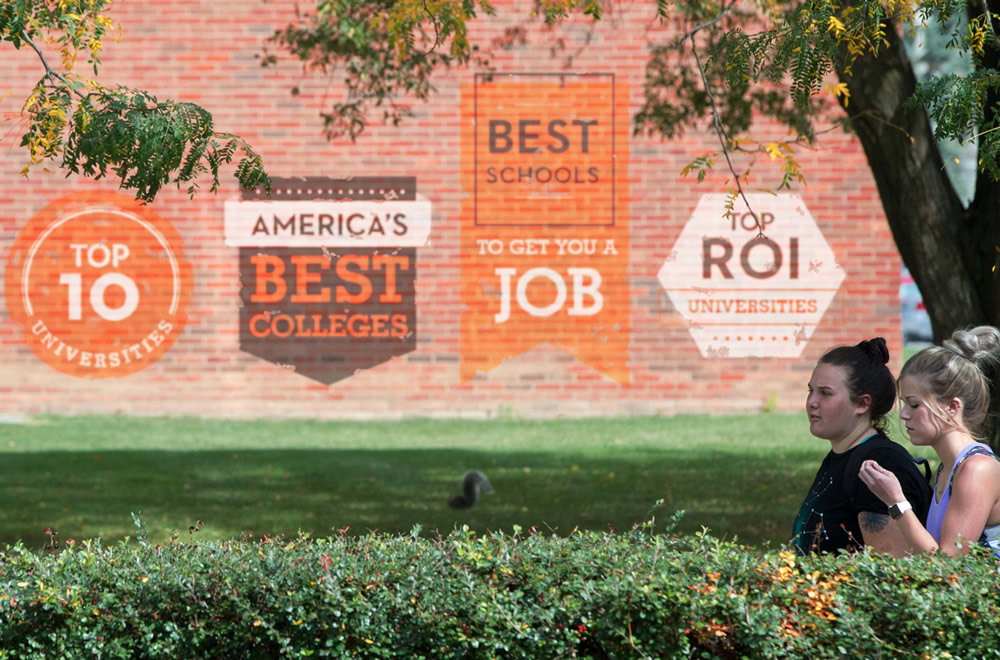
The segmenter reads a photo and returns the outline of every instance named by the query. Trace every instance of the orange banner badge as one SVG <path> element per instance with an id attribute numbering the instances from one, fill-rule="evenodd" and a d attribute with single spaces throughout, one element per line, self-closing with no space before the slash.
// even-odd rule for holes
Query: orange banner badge
<path id="1" fill-rule="evenodd" d="M 629 296 L 627 269 L 629 258 L 628 167 L 628 93 L 625 85 L 615 83 L 614 74 L 477 74 L 474 83 L 462 85 L 462 186 L 468 194 L 463 202 L 461 226 L 461 375 L 462 383 L 541 343 L 552 343 L 621 384 L 628 384 Z"/>
<path id="2" fill-rule="evenodd" d="M 116 378 L 132 374 L 160 359 L 176 341 L 185 325 L 193 284 L 192 268 L 183 255 L 183 242 L 177 230 L 149 207 L 117 192 L 88 191 L 70 194 L 50 203 L 30 220 L 14 241 L 6 269 L 5 296 L 12 320 L 23 325 L 25 341 L 42 361 L 65 374 L 88 379 Z"/>

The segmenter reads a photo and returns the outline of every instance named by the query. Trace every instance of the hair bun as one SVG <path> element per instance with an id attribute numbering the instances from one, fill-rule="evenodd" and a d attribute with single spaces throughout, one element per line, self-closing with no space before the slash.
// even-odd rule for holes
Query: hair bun
<path id="1" fill-rule="evenodd" d="M 972 328 L 956 330 L 950 339 L 942 342 L 942 346 L 956 354 L 973 362 L 978 366 L 993 365 L 1000 360 L 1000 330 L 992 326 L 980 326 Z"/>
<path id="2" fill-rule="evenodd" d="M 887 364 L 889 361 L 889 351 L 885 339 L 881 337 L 876 337 L 869 340 L 860 341 L 856 346 L 866 354 L 870 356 L 877 364 Z"/>

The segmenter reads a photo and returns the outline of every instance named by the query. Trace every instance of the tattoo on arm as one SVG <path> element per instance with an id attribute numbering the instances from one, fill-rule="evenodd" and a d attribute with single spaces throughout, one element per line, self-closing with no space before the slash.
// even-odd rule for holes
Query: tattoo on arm
<path id="1" fill-rule="evenodd" d="M 877 533 L 885 530 L 888 525 L 890 519 L 887 515 L 864 511 L 860 513 L 859 520 L 860 526 L 863 533 Z"/>

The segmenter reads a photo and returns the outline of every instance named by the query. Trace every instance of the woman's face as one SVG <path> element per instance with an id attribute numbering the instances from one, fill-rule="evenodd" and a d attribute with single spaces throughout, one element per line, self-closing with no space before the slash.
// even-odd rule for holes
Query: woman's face
<path id="1" fill-rule="evenodd" d="M 848 372 L 844 367 L 821 363 L 816 366 L 809 381 L 806 408 L 810 424 L 810 432 L 816 437 L 833 441 L 846 437 L 856 426 L 860 418 L 867 410 L 867 406 L 858 404 L 852 400 L 847 385 Z"/>
<path id="2" fill-rule="evenodd" d="M 946 426 L 936 414 L 929 408 L 926 395 L 919 385 L 919 381 L 910 376 L 904 376 L 900 382 L 900 419 L 904 424 L 910 440 L 914 445 L 926 446 L 935 441 L 941 434 Z"/>

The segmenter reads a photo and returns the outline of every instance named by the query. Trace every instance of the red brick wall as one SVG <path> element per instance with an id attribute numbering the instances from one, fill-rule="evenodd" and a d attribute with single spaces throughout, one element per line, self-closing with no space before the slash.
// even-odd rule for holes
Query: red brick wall
<path id="1" fill-rule="evenodd" d="M 417 338 L 415 350 L 327 386 L 239 350 L 239 250 L 224 243 L 224 201 L 238 199 L 240 193 L 229 179 L 216 196 L 203 191 L 193 199 L 173 188 L 161 192 L 152 208 L 179 231 L 194 275 L 187 322 L 172 348 L 143 371 L 117 379 L 88 380 L 67 375 L 47 365 L 24 343 L 24 326 L 12 318 L 5 304 L 0 316 L 0 413 L 123 413 L 226 416 L 395 417 L 414 415 L 483 416 L 507 412 L 525 416 L 751 411 L 774 399 L 782 409 L 799 409 L 811 367 L 827 347 L 876 335 L 887 337 L 896 370 L 901 346 L 898 294 L 899 260 L 860 146 L 855 139 L 836 131 L 824 134 L 817 149 L 800 153 L 808 184 L 795 189 L 823 232 L 846 278 L 799 358 L 705 358 L 671 310 L 656 276 L 702 195 L 725 190 L 723 171 L 700 183 L 679 173 L 693 158 L 717 146 L 713 133 L 692 131 L 675 140 L 616 133 L 627 167 L 627 292 L 615 290 L 612 304 L 628 306 L 626 383 L 546 342 L 509 358 L 463 383 L 460 362 L 482 348 L 462 339 L 462 213 L 469 198 L 462 181 L 471 165 L 462 148 L 462 98 L 474 78 L 471 70 L 444 71 L 436 78 L 437 92 L 427 104 L 415 104 L 416 117 L 396 128 L 373 123 L 356 142 L 324 140 L 319 111 L 343 90 L 290 61 L 263 70 L 256 58 L 273 29 L 294 19 L 293 1 L 122 2 L 111 14 L 125 29 L 122 43 L 106 42 L 101 81 L 145 88 L 158 97 L 196 102 L 214 113 L 217 129 L 242 134 L 262 155 L 273 176 L 415 176 L 418 192 L 432 203 L 432 229 L 427 245 L 417 248 L 416 298 Z M 622 4 L 593 28 L 582 20 L 550 33 L 531 28 L 527 45 L 498 51 L 494 60 L 498 73 L 560 72 L 566 55 L 573 54 L 572 73 L 611 73 L 630 116 L 640 108 L 648 47 L 668 37 L 653 21 L 654 3 Z M 25 162 L 16 117 L 7 115 L 0 150 L 0 263 L 6 264 L 19 231 L 49 202 L 77 190 L 113 191 L 116 183 L 33 170 L 28 181 L 18 175 Z M 0 50 L 0 79 L 13 93 L 0 108 L 12 114 L 42 71 L 31 51 Z M 499 17 L 477 23 L 472 37 L 485 42 L 527 18 L 531 2 L 498 2 Z M 764 161 L 756 167 L 756 182 L 763 186 L 778 177 L 777 169 Z M 566 49 L 553 58 L 550 47 L 560 37 Z"/>

